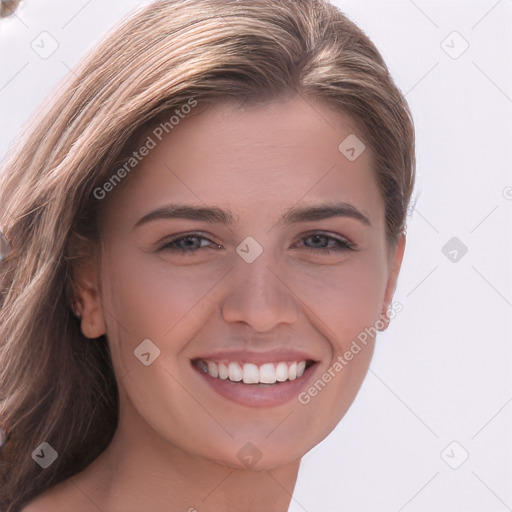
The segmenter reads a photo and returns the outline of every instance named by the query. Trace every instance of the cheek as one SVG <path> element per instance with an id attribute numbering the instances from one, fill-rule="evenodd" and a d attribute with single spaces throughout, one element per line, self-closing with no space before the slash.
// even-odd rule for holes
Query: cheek
<path id="1" fill-rule="evenodd" d="M 310 307 L 318 321 L 317 327 L 328 340 L 330 347 L 330 358 L 323 362 L 316 379 L 299 395 L 298 400 L 302 407 L 303 423 L 316 432 L 318 441 L 330 433 L 344 416 L 357 395 L 370 365 L 375 343 L 375 322 L 379 317 L 386 281 L 385 266 L 380 263 L 380 259 L 369 255 L 342 265 L 338 269 L 303 275 L 297 279 L 295 289 Z"/>
<path id="2" fill-rule="evenodd" d="M 290 286 L 297 295 L 307 306 L 306 311 L 310 311 L 313 316 L 317 318 L 319 327 L 323 325 L 322 333 L 329 339 L 335 351 L 346 350 L 347 344 L 366 328 L 374 325 L 380 314 L 387 278 L 385 262 L 377 252 L 368 251 L 357 255 L 339 266 L 317 266 L 299 273 L 295 272 L 290 278 Z"/>
<path id="3" fill-rule="evenodd" d="M 124 372 L 137 367 L 138 362 L 134 357 L 133 352 L 144 339 L 151 339 L 162 352 L 162 360 L 176 356 L 192 336 L 200 324 L 200 312 L 204 310 L 212 296 L 215 285 L 227 270 L 205 265 L 176 267 L 162 259 L 150 257 L 123 249 L 120 244 L 120 249 L 112 254 L 104 280 L 104 304 L 108 335 L 112 348 L 112 354 L 123 367 Z"/>

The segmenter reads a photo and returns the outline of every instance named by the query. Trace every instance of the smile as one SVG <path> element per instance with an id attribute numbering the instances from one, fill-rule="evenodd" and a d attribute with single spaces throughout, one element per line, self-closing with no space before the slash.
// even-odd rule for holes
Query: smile
<path id="1" fill-rule="evenodd" d="M 216 379 L 229 380 L 232 382 L 242 382 L 245 384 L 272 384 L 295 380 L 303 375 L 306 368 L 314 362 L 303 360 L 302 361 L 288 362 L 266 363 L 259 365 L 252 363 L 241 363 L 233 361 L 227 362 L 216 362 L 208 360 L 199 359 L 195 361 L 195 365 L 205 373 Z"/>
<path id="2" fill-rule="evenodd" d="M 274 407 L 292 403 L 297 400 L 298 394 L 303 391 L 318 372 L 320 367 L 319 362 L 307 354 L 292 351 L 278 351 L 263 353 L 245 352 L 240 351 L 211 354 L 198 357 L 191 359 L 191 365 L 201 382 L 206 385 L 205 392 L 208 388 L 229 401 L 252 408 L 263 408 Z"/>

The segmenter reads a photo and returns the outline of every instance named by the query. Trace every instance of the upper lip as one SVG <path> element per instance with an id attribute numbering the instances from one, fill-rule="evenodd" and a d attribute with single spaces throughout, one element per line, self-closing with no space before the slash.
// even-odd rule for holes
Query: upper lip
<path id="1" fill-rule="evenodd" d="M 263 352 L 245 351 L 241 350 L 231 351 L 218 351 L 205 354 L 192 358 L 193 361 L 199 359 L 208 361 L 219 362 L 227 360 L 228 361 L 248 363 L 259 365 L 266 363 L 291 362 L 308 361 L 317 361 L 317 359 L 305 352 L 286 349 L 278 349 L 270 351 Z"/>

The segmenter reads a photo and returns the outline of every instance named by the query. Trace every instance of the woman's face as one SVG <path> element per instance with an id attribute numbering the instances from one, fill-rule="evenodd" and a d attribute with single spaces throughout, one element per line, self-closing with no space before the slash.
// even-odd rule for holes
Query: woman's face
<path id="1" fill-rule="evenodd" d="M 98 277 L 99 293 L 83 292 L 82 330 L 89 338 L 107 333 L 121 396 L 120 425 L 134 436 L 149 435 L 190 454 L 237 467 L 271 468 L 298 460 L 332 431 L 351 405 L 367 372 L 374 346 L 371 330 L 391 301 L 406 240 L 401 237 L 396 250 L 386 246 L 384 204 L 374 177 L 370 149 L 353 143 L 356 132 L 347 119 L 321 102 L 296 99 L 246 109 L 224 104 L 182 119 L 160 142 L 153 129 L 141 138 L 141 144 L 152 146 L 130 174 L 129 179 L 106 197 L 103 231 L 109 250 Z"/>

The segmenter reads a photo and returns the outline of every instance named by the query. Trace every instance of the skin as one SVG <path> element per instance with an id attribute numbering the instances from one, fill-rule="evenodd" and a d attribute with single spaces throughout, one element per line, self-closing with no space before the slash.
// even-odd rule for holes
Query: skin
<path id="1" fill-rule="evenodd" d="M 120 421 L 112 443 L 86 470 L 43 494 L 24 510 L 28 512 L 70 510 L 133 511 L 287 511 L 302 456 L 333 431 L 354 400 L 368 369 L 374 347 L 374 338 L 305 406 L 295 399 L 277 407 L 257 408 L 236 404 L 213 391 L 191 366 L 190 359 L 214 350 L 229 349 L 264 351 L 279 347 L 294 347 L 316 356 L 315 380 L 330 368 L 363 330 L 375 323 L 391 303 L 405 247 L 405 236 L 401 234 L 395 247 L 387 244 L 385 237 L 384 202 L 377 187 L 369 147 L 352 163 L 337 148 L 349 134 L 358 133 L 349 119 L 322 102 L 296 97 L 246 109 L 225 103 L 186 118 L 140 163 L 135 172 L 106 199 L 103 232 L 108 247 L 100 268 L 84 270 L 81 281 L 81 328 L 86 337 L 108 336 L 120 392 Z M 139 218 L 169 201 L 231 209 L 237 222 L 231 226 L 183 219 L 160 219 L 132 230 Z M 354 206 L 370 220 L 370 227 L 355 218 L 339 217 L 280 226 L 277 221 L 287 208 L 341 200 Z M 198 232 L 207 239 L 193 239 L 192 247 L 200 247 L 192 257 L 154 248 L 176 234 Z M 132 354 L 143 339 L 150 339 L 162 351 L 150 366 L 145 366 Z M 234 250 L 249 235 L 261 245 L 263 253 L 249 265 Z M 312 231 L 351 241 L 357 249 L 322 254 L 317 248 L 338 246 L 334 240 L 310 237 Z M 250 468 L 236 455 L 248 441 L 258 448 L 262 458 Z"/>

